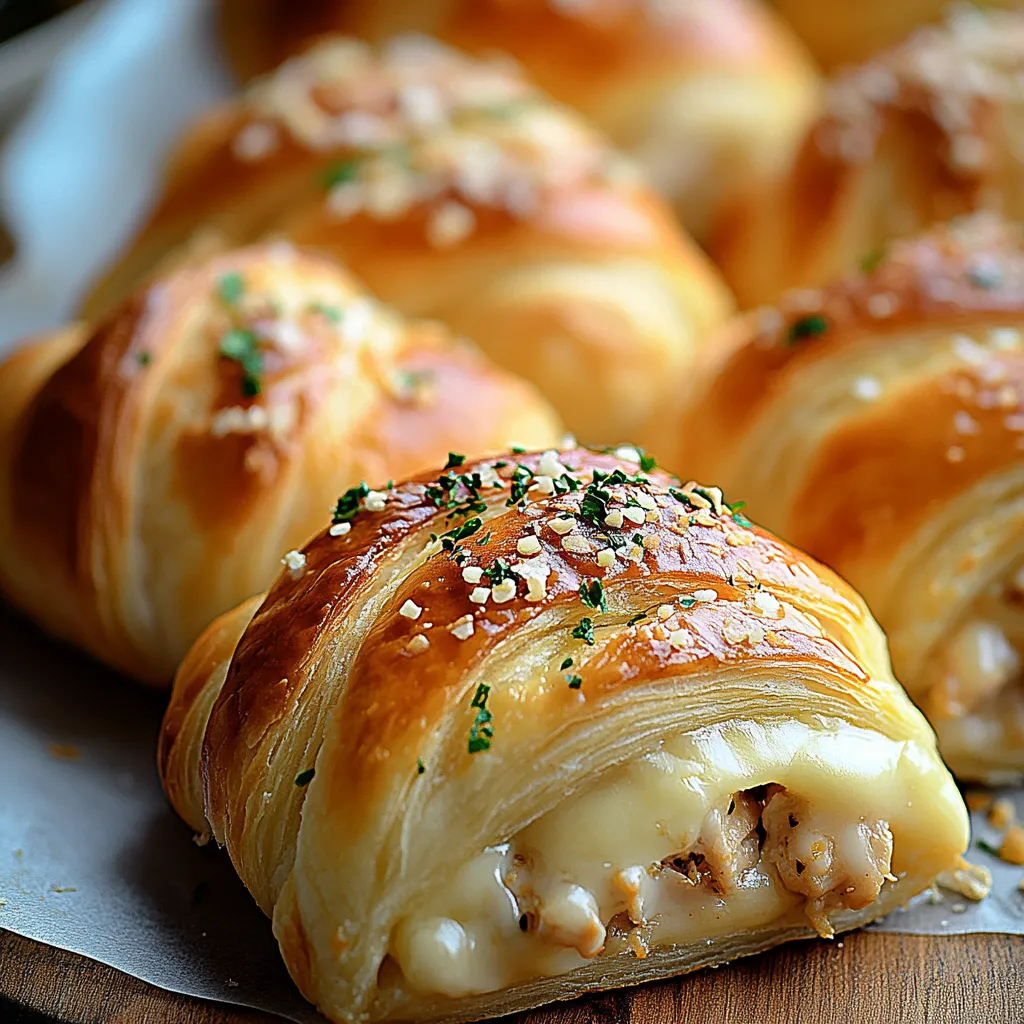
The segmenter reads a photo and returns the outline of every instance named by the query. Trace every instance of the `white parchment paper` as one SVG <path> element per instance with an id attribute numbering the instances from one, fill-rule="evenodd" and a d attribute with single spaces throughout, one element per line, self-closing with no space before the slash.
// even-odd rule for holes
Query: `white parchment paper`
<path id="1" fill-rule="evenodd" d="M 321 1020 L 290 984 L 267 923 L 219 851 L 198 848 L 165 803 L 153 763 L 164 697 L 141 690 L 46 637 L 0 605 L 0 875 L 0 927 L 88 956 L 172 991 L 260 1008 L 302 1023 Z M 0 212 L 18 243 L 17 262 L 0 272 L 0 347 L 69 318 L 81 293 L 143 214 L 155 188 L 167 147 L 190 117 L 229 89 L 210 34 L 208 0 L 108 0 L 55 66 L 44 89 L 0 159 Z M 973 848 L 970 856 L 992 868 L 997 881 L 993 897 L 977 906 L 952 895 L 893 913 L 875 929 L 916 933 L 1024 932 L 1024 896 L 1016 888 L 1024 872 Z M 975 821 L 978 836 L 995 839 L 985 822 Z M 1016 792 L 1018 814 L 1024 818 L 1024 797 Z"/>

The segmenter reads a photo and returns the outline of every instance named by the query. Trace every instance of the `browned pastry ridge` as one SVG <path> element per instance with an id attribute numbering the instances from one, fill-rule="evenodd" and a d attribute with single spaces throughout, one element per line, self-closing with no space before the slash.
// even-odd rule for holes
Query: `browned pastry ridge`
<path id="1" fill-rule="evenodd" d="M 829 85 L 826 112 L 810 130 L 790 171 L 772 187 L 737 204 L 712 249 L 744 308 L 775 301 L 787 287 L 823 285 L 877 255 L 879 248 L 894 237 L 909 236 L 953 217 L 986 208 L 1016 219 L 1024 218 L 1024 168 L 1019 143 L 1024 105 L 1024 10 L 986 12 L 972 5 L 952 7 L 944 25 L 924 28 L 902 44 L 860 66 L 840 72 Z"/>
<path id="2" fill-rule="evenodd" d="M 925 722 L 891 677 L 884 638 L 857 593 L 828 570 L 751 524 L 712 487 L 682 485 L 627 448 L 606 455 L 575 448 L 468 463 L 394 487 L 381 508 L 344 494 L 329 528 L 304 548 L 267 594 L 219 620 L 197 643 L 178 674 L 160 741 L 160 773 L 175 808 L 196 831 L 219 841 L 273 925 L 287 966 L 305 995 L 335 1022 L 480 1019 L 579 994 L 677 974 L 796 938 L 853 927 L 895 908 L 956 862 L 967 841 L 967 816 Z"/>
<path id="3" fill-rule="evenodd" d="M 685 0 L 668 4 L 653 0 L 589 0 L 573 3 L 537 0 L 309 0 L 300 11 L 284 0 L 223 0 L 222 33 L 232 61 L 245 78 L 271 70 L 317 35 L 338 30 L 379 42 L 401 32 L 421 31 L 463 50 L 483 54 L 501 52 L 512 55 L 542 89 L 582 112 L 641 163 L 661 193 L 673 203 L 690 232 L 704 241 L 727 201 L 786 167 L 819 102 L 818 78 L 810 59 L 784 23 L 758 0 Z"/>
<path id="4" fill-rule="evenodd" d="M 477 61 L 424 38 L 403 37 L 375 49 L 352 39 L 335 38 L 296 59 L 193 127 L 170 166 L 163 198 L 140 236 L 86 305 L 87 316 L 107 307 L 198 231 L 238 244 L 276 233 L 340 257 L 379 296 L 411 315 L 435 317 L 477 342 L 495 361 L 536 383 L 578 435 L 594 441 L 646 443 L 657 434 L 657 413 L 688 378 L 691 361 L 707 333 L 724 319 L 732 301 L 707 259 L 679 230 L 670 211 L 607 142 L 574 113 L 549 101 L 500 61 Z"/>
<path id="5" fill-rule="evenodd" d="M 818 60 L 827 68 L 868 60 L 883 50 L 900 43 L 915 29 L 925 24 L 940 22 L 952 6 L 966 7 L 968 3 L 955 0 L 820 0 L 773 0 L 774 6 L 796 30 Z M 979 0 L 972 6 L 992 8 L 1019 8 L 1019 0 Z"/>
<path id="6" fill-rule="evenodd" d="M 1024 242 L 1020 227 L 980 213 L 912 240 L 894 242 L 873 270 L 851 274 L 825 288 L 787 292 L 780 308 L 752 314 L 722 338 L 706 392 L 679 433 L 683 449 L 701 473 L 713 468 L 725 487 L 749 500 L 752 515 L 835 569 L 862 592 L 888 636 L 896 675 L 931 718 L 945 758 L 959 775 L 992 779 L 1024 772 L 1024 347 Z"/>
<path id="7" fill-rule="evenodd" d="M 556 416 L 531 387 L 492 366 L 473 347 L 455 342 L 440 325 L 408 322 L 378 303 L 333 262 L 278 243 L 217 255 L 168 273 L 135 294 L 92 331 L 78 326 L 24 348 L 0 366 L 0 589 L 47 628 L 133 676 L 165 686 L 189 646 L 214 617 L 269 585 L 285 551 L 309 539 L 342 489 L 365 479 L 387 481 L 438 463 L 453 448 L 485 454 L 511 442 L 552 443 L 561 436 Z"/>

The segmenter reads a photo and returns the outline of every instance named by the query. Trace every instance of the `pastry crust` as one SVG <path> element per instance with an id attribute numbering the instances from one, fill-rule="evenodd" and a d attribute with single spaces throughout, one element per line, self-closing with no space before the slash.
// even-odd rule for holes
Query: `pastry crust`
<path id="1" fill-rule="evenodd" d="M 840 71 L 829 85 L 825 114 L 810 128 L 791 170 L 772 187 L 739 203 L 711 248 L 744 308 L 777 301 L 785 288 L 825 285 L 865 260 L 874 261 L 880 248 L 894 238 L 912 236 L 936 223 L 979 210 L 993 210 L 1015 220 L 1024 217 L 1024 172 L 1017 142 L 1024 109 L 1024 10 L 984 11 L 970 4 L 952 8 L 942 26 L 924 28 L 905 42 L 859 66 Z"/>
<path id="2" fill-rule="evenodd" d="M 1015 652 L 1024 645 L 1015 610 L 1022 604 L 1015 578 L 1024 559 L 1024 252 L 1020 227 L 981 213 L 888 248 L 874 270 L 847 275 L 826 288 L 787 292 L 780 307 L 751 314 L 723 336 L 712 357 L 705 397 L 687 415 L 679 436 L 683 451 L 702 473 L 713 467 L 728 488 L 748 499 L 753 516 L 836 569 L 862 592 L 888 635 L 896 675 L 933 718 L 947 762 L 967 778 L 1024 771 L 1024 712 Z M 687 443 L 699 431 L 702 445 Z"/>
<path id="3" fill-rule="evenodd" d="M 817 59 L 828 69 L 868 60 L 883 50 L 901 43 L 912 31 L 925 24 L 940 22 L 951 6 L 950 0 L 856 0 L 855 4 L 846 0 L 773 0 L 774 5 L 799 34 Z M 980 6 L 995 8 L 1011 8 L 1019 6 L 1017 0 L 985 0 Z"/>
<path id="4" fill-rule="evenodd" d="M 727 202 L 786 168 L 820 100 L 817 75 L 807 54 L 787 27 L 767 6 L 747 0 L 690 0 L 669 4 L 614 0 L 567 4 L 546 0 L 311 0 L 299 12 L 283 0 L 225 0 L 222 6 L 223 37 L 235 67 L 245 78 L 271 70 L 316 35 L 339 30 L 378 42 L 408 30 L 426 33 L 462 50 L 480 54 L 499 52 L 510 54 L 544 91 L 582 112 L 642 164 L 659 191 L 672 202 L 689 230 L 703 242 Z"/>
<path id="5" fill-rule="evenodd" d="M 87 302 L 86 316 L 104 309 L 200 228 L 239 245 L 275 232 L 338 257 L 380 297 L 410 315 L 436 317 L 479 344 L 496 362 L 536 383 L 578 435 L 592 441 L 644 443 L 668 397 L 686 384 L 690 362 L 703 339 L 726 315 L 732 300 L 708 260 L 678 229 L 670 211 L 603 138 L 572 112 L 549 101 L 503 62 L 475 60 L 421 37 L 402 37 L 375 49 L 351 39 L 333 38 L 293 61 L 193 127 L 171 163 L 163 198 L 136 242 Z"/>
<path id="6" fill-rule="evenodd" d="M 160 770 L 172 802 L 192 827 L 217 838 L 274 926 L 286 963 L 302 991 L 333 1020 L 470 1020 L 718 963 L 799 936 L 856 926 L 899 905 L 955 861 L 967 841 L 966 811 L 935 751 L 933 735 L 890 675 L 884 639 L 860 598 L 835 575 L 748 522 L 717 491 L 638 467 L 636 452 L 600 454 L 577 448 L 471 464 L 395 487 L 381 512 L 341 502 L 337 516 L 352 525 L 342 537 L 325 532 L 305 548 L 301 574 L 281 576 L 258 609 L 244 607 L 208 632 L 179 672 L 161 741 Z M 658 940 L 671 929 L 672 892 L 716 897 L 713 918 L 699 911 L 671 943 Z M 580 885 L 552 889 L 541 869 L 565 863 Z M 648 884 L 670 886 L 664 916 L 647 914 Z M 594 888 L 614 859 L 621 904 Z M 636 839 L 655 864 L 605 852 Z M 783 883 L 784 865 L 807 876 L 806 881 Z M 824 829 L 812 842 L 799 827 Z"/>
<path id="7" fill-rule="evenodd" d="M 489 364 L 469 345 L 457 343 L 437 324 L 407 322 L 374 300 L 332 261 L 277 244 L 215 255 L 170 271 L 142 289 L 93 330 L 78 326 L 27 347 L 0 366 L 0 583 L 6 595 L 50 630 L 147 683 L 167 685 L 187 648 L 215 616 L 264 588 L 279 570 L 281 555 L 313 534 L 338 490 L 365 478 L 385 480 L 430 466 L 454 447 L 485 453 L 506 447 L 511 438 L 552 443 L 561 435 L 556 416 L 531 388 Z"/>

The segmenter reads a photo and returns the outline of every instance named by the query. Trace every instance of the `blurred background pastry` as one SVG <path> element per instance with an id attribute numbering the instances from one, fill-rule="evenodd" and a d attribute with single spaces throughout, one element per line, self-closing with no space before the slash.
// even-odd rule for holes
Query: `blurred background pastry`
<path id="1" fill-rule="evenodd" d="M 298 9 L 286 0 L 222 0 L 222 30 L 229 59 L 243 79 L 271 70 L 317 34 L 341 30 L 378 42 L 401 32 L 420 31 L 469 52 L 511 54 L 533 81 L 555 98 L 577 108 L 641 163 L 657 188 L 672 202 L 688 229 L 703 242 L 730 199 L 784 168 L 819 101 L 819 85 L 813 63 L 790 28 L 760 0 L 678 0 L 672 3 L 650 3 L 645 0 L 589 0 L 583 3 L 543 0 L 309 0 Z"/>
<path id="2" fill-rule="evenodd" d="M 748 315 L 720 338 L 706 389 L 677 436 L 684 450 L 675 458 L 697 474 L 715 473 L 730 499 L 746 499 L 746 513 L 827 563 L 859 589 L 886 631 L 897 676 L 935 725 L 944 758 L 961 777 L 999 781 L 1024 774 L 1024 235 L 1021 227 L 981 213 L 911 240 L 895 241 L 869 272 L 855 272 L 824 288 L 788 291 L 780 306 Z"/>
<path id="3" fill-rule="evenodd" d="M 449 451 L 488 453 L 514 444 L 546 445 L 562 436 L 556 417 L 530 386 L 493 366 L 471 345 L 455 343 L 441 325 L 407 322 L 375 300 L 334 262 L 276 243 L 206 258 L 169 271 L 135 293 L 93 329 L 74 327 L 22 349 L 0 366 L 0 586 L 7 597 L 47 628 L 123 671 L 152 684 L 167 684 L 190 643 L 214 617 L 266 586 L 280 570 L 282 554 L 306 541 L 345 490 L 367 480 L 379 484 L 445 460 Z"/>
<path id="4" fill-rule="evenodd" d="M 953 7 L 942 25 L 923 28 L 903 43 L 857 67 L 843 70 L 829 83 L 826 112 L 809 131 L 792 168 L 773 188 L 751 195 L 734 210 L 714 245 L 714 253 L 744 307 L 775 301 L 787 287 L 819 285 L 876 258 L 881 247 L 892 238 L 909 235 L 949 218 L 979 209 L 997 210 L 1012 218 L 1024 217 L 1024 158 L 1019 141 L 1024 114 L 1024 10 L 990 11 L 962 5 Z"/>

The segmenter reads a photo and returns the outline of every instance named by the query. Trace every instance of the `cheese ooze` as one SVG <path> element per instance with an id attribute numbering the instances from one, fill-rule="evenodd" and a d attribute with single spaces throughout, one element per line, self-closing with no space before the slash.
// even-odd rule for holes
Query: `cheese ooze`
<path id="1" fill-rule="evenodd" d="M 597 957 L 629 952 L 641 958 L 660 945 L 708 942 L 772 924 L 813 925 L 829 935 L 828 910 L 869 905 L 889 874 L 893 844 L 887 821 L 906 803 L 894 782 L 904 754 L 904 745 L 840 722 L 824 729 L 790 721 L 766 725 L 741 720 L 664 741 L 655 752 L 605 771 L 591 786 L 570 794 L 503 844 L 484 850 L 452 872 L 450 882 L 421 900 L 393 929 L 389 952 L 408 988 L 453 997 L 498 990 L 530 979 L 567 973 Z M 774 833 L 766 833 L 761 817 L 765 802 L 785 800 L 785 813 L 772 815 Z"/>

